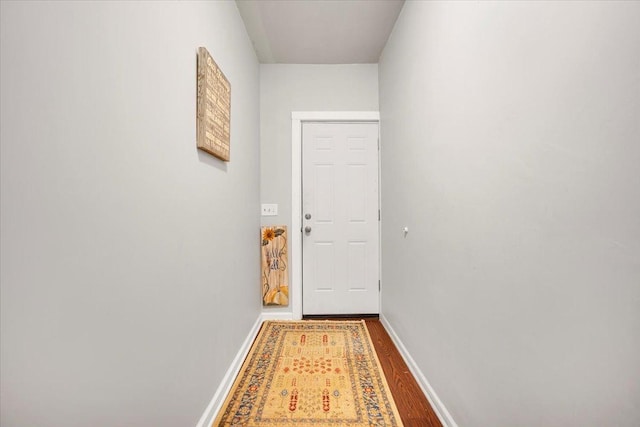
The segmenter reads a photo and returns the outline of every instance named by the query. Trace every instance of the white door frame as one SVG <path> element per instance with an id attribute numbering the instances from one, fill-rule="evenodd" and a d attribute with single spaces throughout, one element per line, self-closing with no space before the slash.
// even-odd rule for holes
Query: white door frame
<path id="1" fill-rule="evenodd" d="M 321 112 L 305 112 L 293 111 L 292 116 L 292 144 L 291 148 L 292 168 L 292 188 L 290 250 L 291 294 L 292 314 L 294 320 L 302 319 L 302 236 L 301 229 L 302 175 L 302 122 L 374 122 L 379 124 L 380 116 L 378 111 L 343 111 Z"/>

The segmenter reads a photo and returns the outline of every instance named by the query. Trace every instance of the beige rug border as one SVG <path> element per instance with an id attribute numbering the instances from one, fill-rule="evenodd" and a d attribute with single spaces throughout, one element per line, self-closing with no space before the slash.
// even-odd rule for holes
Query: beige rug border
<path id="1" fill-rule="evenodd" d="M 256 350 L 259 339 L 265 331 L 267 324 L 274 324 L 283 323 L 287 324 L 306 323 L 342 323 L 340 324 L 350 323 L 363 324 L 367 339 L 374 355 L 374 361 L 380 372 L 383 385 L 386 389 L 393 413 L 398 422 L 397 427 L 404 427 L 403 423 L 398 411 L 395 401 L 388 384 L 386 377 L 379 360 L 377 353 L 366 324 L 366 320 L 264 320 L 261 325 L 259 332 L 254 339 L 249 352 L 245 358 L 239 371 L 219 411 L 210 427 L 217 427 L 219 421 L 228 405 L 232 399 L 233 393 L 236 388 L 242 379 L 242 375 L 246 370 L 253 355 Z"/>
<path id="2" fill-rule="evenodd" d="M 398 427 L 404 427 L 400 416 L 393 396 L 390 389 L 383 369 L 381 365 L 378 357 L 377 352 L 372 340 L 368 329 L 365 320 L 360 320 L 364 325 L 364 329 L 366 333 L 368 341 L 371 346 L 375 361 L 376 365 L 380 371 L 383 385 L 386 387 L 386 392 L 388 393 L 388 397 L 392 407 L 393 412 L 395 416 L 398 421 Z"/>

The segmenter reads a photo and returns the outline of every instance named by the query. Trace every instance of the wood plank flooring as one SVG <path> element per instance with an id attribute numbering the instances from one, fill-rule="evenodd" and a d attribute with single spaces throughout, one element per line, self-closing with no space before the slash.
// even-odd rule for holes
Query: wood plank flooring
<path id="1" fill-rule="evenodd" d="M 377 317 L 364 317 L 370 335 L 401 418 L 405 427 L 443 427 L 429 403 L 390 337 Z M 310 319 L 352 320 L 358 320 L 361 318 L 345 317 L 335 318 L 329 317 L 309 316 Z"/>
<path id="2" fill-rule="evenodd" d="M 365 319 L 368 330 L 377 353 L 391 392 L 405 427 L 443 427 L 429 403 L 390 337 L 378 319 Z"/>

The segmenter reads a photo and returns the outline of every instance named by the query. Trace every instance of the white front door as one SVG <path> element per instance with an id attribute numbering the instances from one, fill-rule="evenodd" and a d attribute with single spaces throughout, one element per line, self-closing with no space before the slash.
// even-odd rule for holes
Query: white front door
<path id="1" fill-rule="evenodd" d="M 302 199 L 303 315 L 322 314 L 379 314 L 379 203 L 378 164 L 378 123 L 302 123 Z"/>

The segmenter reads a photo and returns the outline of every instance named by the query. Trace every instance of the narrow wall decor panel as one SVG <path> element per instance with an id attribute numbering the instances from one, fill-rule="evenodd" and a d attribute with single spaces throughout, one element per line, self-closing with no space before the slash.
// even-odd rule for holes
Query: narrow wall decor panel
<path id="1" fill-rule="evenodd" d="M 286 226 L 266 226 L 261 228 L 261 270 L 262 292 L 263 305 L 274 305 L 287 306 L 289 299 L 288 272 L 288 257 L 287 234 Z"/>
<path id="2" fill-rule="evenodd" d="M 196 133 L 197 141 L 197 148 L 207 152 L 225 161 L 230 161 L 230 117 L 231 87 L 229 82 L 205 47 L 199 47 L 197 63 L 197 129 Z"/>

